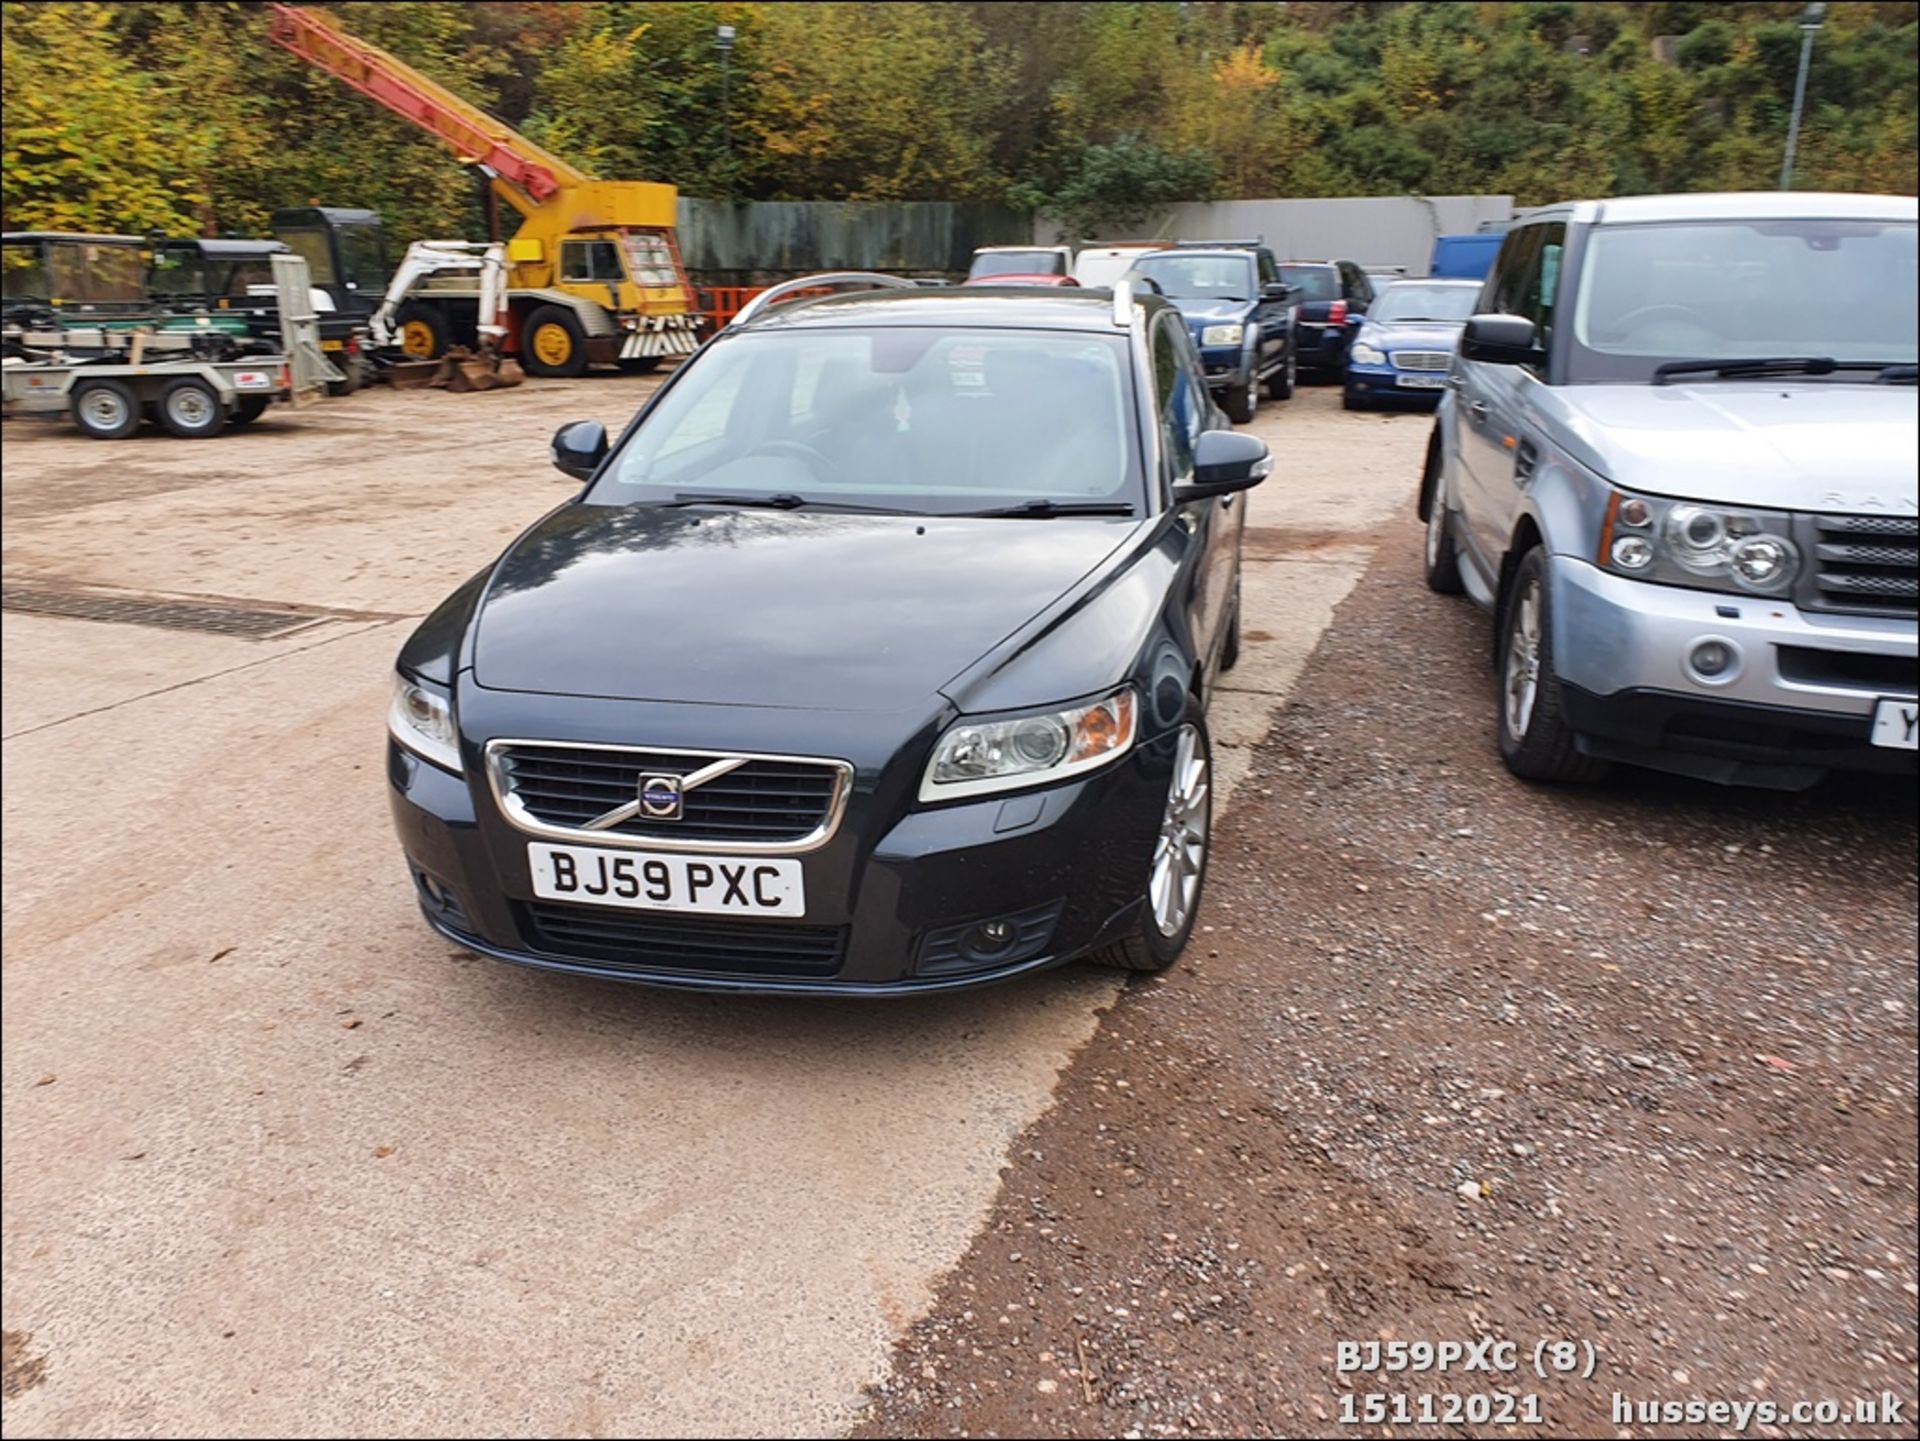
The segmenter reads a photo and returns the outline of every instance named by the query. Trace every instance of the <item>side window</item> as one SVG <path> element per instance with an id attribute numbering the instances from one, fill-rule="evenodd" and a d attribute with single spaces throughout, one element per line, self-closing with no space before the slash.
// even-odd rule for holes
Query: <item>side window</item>
<path id="1" fill-rule="evenodd" d="M 1534 259 L 1527 268 L 1519 304 L 1513 312 L 1529 317 L 1539 328 L 1543 345 L 1552 330 L 1565 237 L 1565 224 L 1556 223 L 1539 227 L 1540 242 Z"/>
<path id="2" fill-rule="evenodd" d="M 1205 420 L 1204 397 L 1196 397 L 1192 367 L 1181 341 L 1186 338 L 1184 324 L 1164 316 L 1153 330 L 1152 357 L 1162 447 L 1169 461 L 1170 479 L 1177 482 L 1190 478 L 1193 470 L 1193 442 Z"/>
<path id="3" fill-rule="evenodd" d="M 1507 314 L 1525 314 L 1527 282 L 1535 261 L 1543 226 L 1527 226 L 1510 231 L 1502 245 L 1482 303 L 1483 310 Z"/>

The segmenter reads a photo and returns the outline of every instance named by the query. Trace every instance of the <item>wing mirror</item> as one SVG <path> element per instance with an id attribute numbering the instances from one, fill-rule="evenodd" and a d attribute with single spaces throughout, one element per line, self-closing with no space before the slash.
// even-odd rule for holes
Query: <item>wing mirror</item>
<path id="1" fill-rule="evenodd" d="M 590 478 L 608 452 L 609 444 L 605 426 L 600 421 L 586 420 L 564 425 L 555 432 L 551 444 L 552 461 L 555 467 L 568 476 L 583 481 Z"/>
<path id="2" fill-rule="evenodd" d="M 1546 355 L 1540 348 L 1535 324 L 1525 317 L 1507 314 L 1485 313 L 1467 319 L 1460 342 L 1460 353 L 1463 359 L 1495 364 L 1534 365 L 1545 363 Z"/>
<path id="3" fill-rule="evenodd" d="M 1194 453 L 1194 472 L 1191 480 L 1175 485 L 1172 498 L 1176 505 L 1229 494 L 1248 489 L 1264 480 L 1272 468 L 1271 456 L 1265 443 L 1250 434 L 1228 430 L 1203 431 L 1196 443 Z"/>
<path id="4" fill-rule="evenodd" d="M 1272 282 L 1262 286 L 1262 298 L 1266 300 L 1283 302 L 1293 299 L 1297 291 L 1292 285 L 1281 282 Z"/>

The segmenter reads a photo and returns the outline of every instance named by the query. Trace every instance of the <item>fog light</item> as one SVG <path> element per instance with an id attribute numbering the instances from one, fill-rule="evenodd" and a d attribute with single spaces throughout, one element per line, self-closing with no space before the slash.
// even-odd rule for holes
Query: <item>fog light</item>
<path id="1" fill-rule="evenodd" d="M 1018 933 L 1016 927 L 1006 920 L 992 920 L 973 927 L 963 941 L 963 949 L 972 957 L 978 959 L 991 959 L 1003 953 L 1013 945 Z"/>
<path id="2" fill-rule="evenodd" d="M 1708 639 L 1697 643 L 1691 651 L 1688 664 L 1695 677 L 1705 682 L 1721 682 L 1732 678 L 1738 667 L 1739 653 L 1730 643 L 1716 639 Z"/>

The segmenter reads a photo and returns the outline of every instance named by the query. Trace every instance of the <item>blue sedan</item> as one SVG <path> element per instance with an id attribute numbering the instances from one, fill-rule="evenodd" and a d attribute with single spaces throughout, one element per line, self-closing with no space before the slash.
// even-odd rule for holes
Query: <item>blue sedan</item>
<path id="1" fill-rule="evenodd" d="M 1482 287 L 1479 281 L 1437 280 L 1407 280 L 1389 284 L 1381 291 L 1348 349 L 1343 403 L 1347 409 L 1362 409 L 1378 401 L 1418 401 L 1431 405 L 1444 388 L 1458 338 L 1467 318 L 1473 313 Z"/>

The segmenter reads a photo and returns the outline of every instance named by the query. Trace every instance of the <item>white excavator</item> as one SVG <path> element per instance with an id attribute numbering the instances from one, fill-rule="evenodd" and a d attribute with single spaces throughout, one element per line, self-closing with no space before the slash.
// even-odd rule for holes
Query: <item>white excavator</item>
<path id="1" fill-rule="evenodd" d="M 507 305 L 507 265 L 505 244 L 426 239 L 410 244 L 368 326 L 375 349 L 387 352 L 402 346 L 402 329 L 396 318 L 404 301 L 432 293 L 436 277 L 445 277 L 464 290 L 471 289 L 473 273 L 479 273 L 479 294 L 476 348 L 456 344 L 436 360 L 394 362 L 389 371 L 395 388 L 432 386 L 458 392 L 515 386 L 525 378 L 519 363 L 503 355 L 511 317 Z"/>

